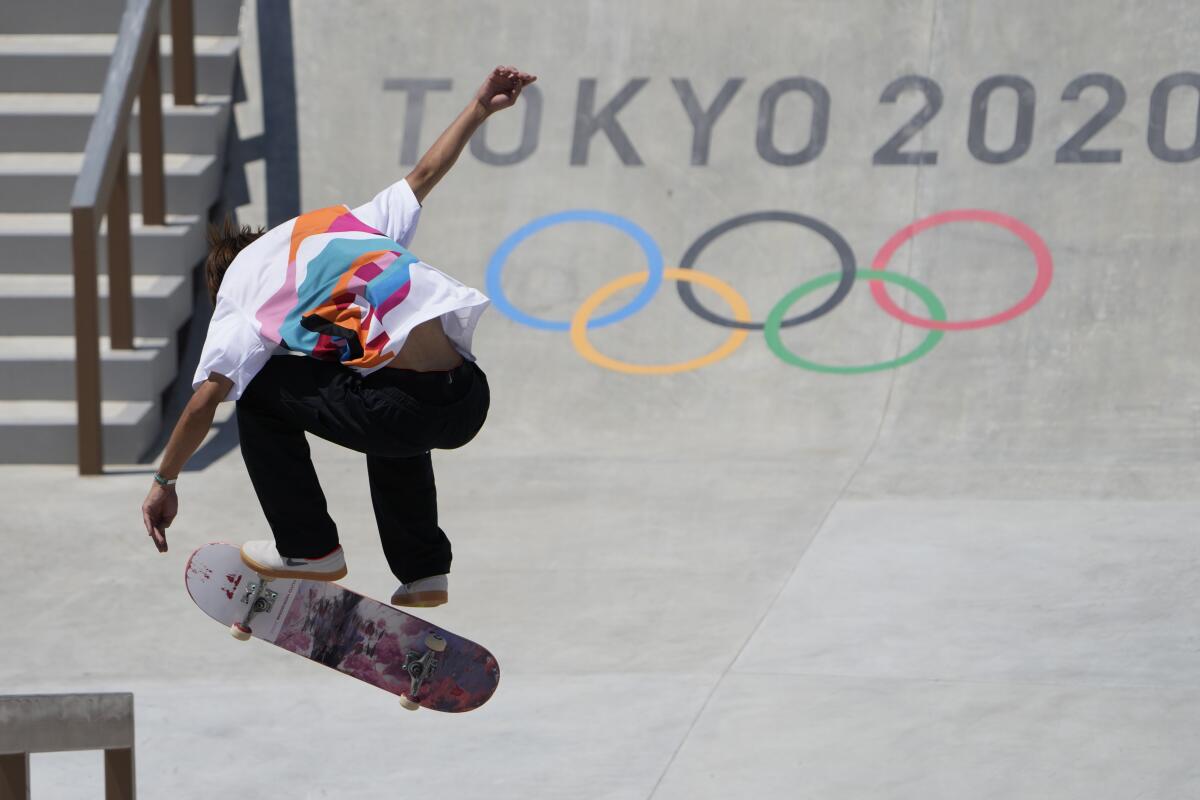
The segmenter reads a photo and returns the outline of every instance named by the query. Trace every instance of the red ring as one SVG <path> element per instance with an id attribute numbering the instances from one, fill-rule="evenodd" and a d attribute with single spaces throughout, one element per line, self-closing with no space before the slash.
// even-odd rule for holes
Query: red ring
<path id="1" fill-rule="evenodd" d="M 913 315 L 903 310 L 891 300 L 883 281 L 870 281 L 870 293 L 883 311 L 906 323 L 920 328 L 942 330 L 968 330 L 993 326 L 1010 320 L 1030 309 L 1039 301 L 1049 288 L 1053 272 L 1053 259 L 1047 246 L 1037 233 L 1019 220 L 997 212 L 977 209 L 960 209 L 938 213 L 913 223 L 898 232 L 879 250 L 872 263 L 872 270 L 884 270 L 899 247 L 917 234 L 927 229 L 953 222 L 982 222 L 995 225 L 1011 231 L 1025 242 L 1035 257 L 1037 273 L 1033 287 L 1023 299 L 1011 308 L 989 317 L 962 321 L 937 321 Z"/>

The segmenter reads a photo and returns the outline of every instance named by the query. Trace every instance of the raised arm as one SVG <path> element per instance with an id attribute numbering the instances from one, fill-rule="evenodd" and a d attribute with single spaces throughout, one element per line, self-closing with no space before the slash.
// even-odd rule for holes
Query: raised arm
<path id="1" fill-rule="evenodd" d="M 523 87 L 535 81 L 537 76 L 522 72 L 513 67 L 496 67 L 483 83 L 471 101 L 421 158 L 406 179 L 418 201 L 422 202 L 431 190 L 452 167 L 464 147 L 476 130 L 492 113 L 513 106 Z"/>

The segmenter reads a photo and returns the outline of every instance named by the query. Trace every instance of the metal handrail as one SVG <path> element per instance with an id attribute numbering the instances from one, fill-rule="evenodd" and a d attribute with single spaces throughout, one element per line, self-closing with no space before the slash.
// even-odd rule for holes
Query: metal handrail
<path id="1" fill-rule="evenodd" d="M 143 224 L 165 225 L 165 186 L 163 160 L 163 133 L 158 35 L 162 0 L 128 0 L 106 77 L 99 108 L 88 135 L 82 167 L 71 196 L 71 210 L 75 316 L 77 431 L 80 475 L 100 474 L 103 470 L 97 248 L 101 218 L 108 217 L 109 337 L 113 349 L 133 349 L 133 311 L 128 169 L 128 129 L 136 86 L 139 97 L 139 123 Z M 195 105 L 194 29 L 192 0 L 171 0 L 173 91 L 175 105 Z"/>
<path id="2" fill-rule="evenodd" d="M 96 694 L 19 695 L 0 696 L 0 800 L 11 798 L 25 800 L 30 797 L 30 754 L 88 750 L 104 750 L 105 800 L 134 800 L 136 796 L 135 766 L 134 697 L 132 693 L 102 693 Z"/>

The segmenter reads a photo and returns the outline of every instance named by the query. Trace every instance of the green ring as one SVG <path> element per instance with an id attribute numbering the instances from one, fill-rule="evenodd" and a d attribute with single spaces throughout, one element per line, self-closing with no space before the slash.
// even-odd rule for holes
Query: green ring
<path id="1" fill-rule="evenodd" d="M 919 346 L 911 352 L 894 360 L 863 366 L 830 366 L 803 359 L 786 348 L 780 337 L 781 323 L 786 313 L 802 297 L 826 285 L 839 281 L 842 277 L 841 271 L 820 276 L 801 285 L 784 296 L 774 307 L 765 320 L 764 332 L 768 345 L 774 354 L 786 363 L 816 372 L 839 374 L 859 374 L 896 368 L 912 362 L 925 355 L 935 347 L 944 335 L 944 331 L 931 329 Z M 855 272 L 855 280 L 880 280 L 900 286 L 914 293 L 925 305 L 929 312 L 929 318 L 935 321 L 945 321 L 947 317 L 945 307 L 929 288 L 906 275 L 879 270 L 860 271 Z"/>

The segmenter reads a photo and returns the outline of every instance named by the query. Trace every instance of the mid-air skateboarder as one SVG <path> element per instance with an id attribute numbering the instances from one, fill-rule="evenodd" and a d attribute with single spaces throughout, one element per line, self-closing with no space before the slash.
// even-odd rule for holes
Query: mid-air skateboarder
<path id="1" fill-rule="evenodd" d="M 438 524 L 431 450 L 457 448 L 471 440 L 483 424 L 489 405 L 488 383 L 471 352 L 472 334 L 488 298 L 416 258 L 406 249 L 414 234 L 424 198 L 449 170 L 476 129 L 492 113 L 512 106 L 522 89 L 537 78 L 511 67 L 496 67 L 465 108 L 406 176 L 357 209 L 336 206 L 306 213 L 264 233 L 230 224 L 210 233 L 213 247 L 204 267 L 215 309 L 193 381 L 194 392 L 172 433 L 142 510 L 145 528 L 161 552 L 167 551 L 166 530 L 177 514 L 176 477 L 204 439 L 220 402 L 235 399 L 242 456 L 275 540 L 245 542 L 241 559 L 265 576 L 334 580 L 346 575 L 346 561 L 310 457 L 306 432 L 366 454 L 368 483 L 385 555 L 401 584 L 390 600 L 398 605 L 431 607 L 447 601 L 452 546 Z"/>

